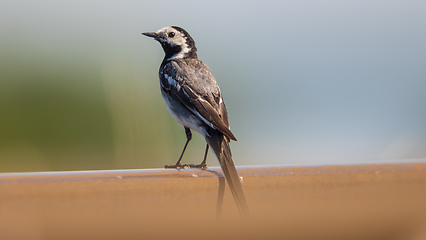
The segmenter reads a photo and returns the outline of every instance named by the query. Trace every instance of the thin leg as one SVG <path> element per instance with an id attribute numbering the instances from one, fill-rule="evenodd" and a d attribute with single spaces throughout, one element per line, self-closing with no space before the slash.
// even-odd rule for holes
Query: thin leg
<path id="1" fill-rule="evenodd" d="M 189 142 L 192 138 L 192 134 L 190 129 L 186 127 L 185 126 L 185 131 L 187 138 L 187 140 L 185 144 L 182 152 L 179 158 L 179 159 L 175 165 L 165 165 L 165 168 L 174 168 L 178 169 L 186 167 L 185 166 L 181 164 L 181 161 L 185 151 Z"/>
<path id="2" fill-rule="evenodd" d="M 187 165 L 191 168 L 196 168 L 207 169 L 208 165 L 206 163 L 207 156 L 209 148 L 209 146 L 207 143 L 206 148 L 203 162 L 202 163 L 198 165 L 192 165 L 194 164 Z"/>

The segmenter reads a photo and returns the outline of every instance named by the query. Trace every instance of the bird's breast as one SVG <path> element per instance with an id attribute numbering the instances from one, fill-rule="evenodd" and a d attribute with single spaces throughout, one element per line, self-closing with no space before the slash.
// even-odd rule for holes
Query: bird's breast
<path id="1" fill-rule="evenodd" d="M 206 130 L 208 127 L 204 122 L 183 106 L 162 89 L 161 88 L 161 93 L 164 101 L 166 105 L 166 107 L 175 120 L 181 125 L 189 128 L 199 133 L 204 136 L 208 135 L 207 131 Z"/>

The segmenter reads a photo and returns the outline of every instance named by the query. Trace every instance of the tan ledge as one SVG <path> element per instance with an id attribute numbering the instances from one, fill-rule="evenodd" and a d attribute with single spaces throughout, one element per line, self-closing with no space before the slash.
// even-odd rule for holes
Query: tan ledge
<path id="1" fill-rule="evenodd" d="M 28 173 L 0 173 L 0 239 L 413 239 L 426 239 L 426 163 L 407 164 L 355 165 L 348 166 L 280 167 L 259 166 L 238 168 L 251 212 L 251 218 L 245 221 L 240 218 L 232 197 L 219 168 L 215 167 L 204 170 L 169 170 L 161 169 Z"/>

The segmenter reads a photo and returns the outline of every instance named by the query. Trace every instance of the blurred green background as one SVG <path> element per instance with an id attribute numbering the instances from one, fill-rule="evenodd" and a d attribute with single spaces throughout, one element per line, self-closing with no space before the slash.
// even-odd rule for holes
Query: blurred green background
<path id="1" fill-rule="evenodd" d="M 220 86 L 228 108 L 232 130 L 240 141 L 232 143 L 235 162 L 239 165 L 291 164 L 318 164 L 397 161 L 423 161 L 426 157 L 426 30 L 426 3 L 421 1 L 210 1 L 49 1 L 1 1 L 0 14 L 0 172 L 140 168 L 162 167 L 177 160 L 186 138 L 183 130 L 167 112 L 160 94 L 157 74 L 163 55 L 160 45 L 151 39 L 142 36 L 140 32 L 151 31 L 170 25 L 178 25 L 189 31 L 197 43 L 200 58 L 210 66 Z M 199 135 L 195 134 L 183 161 L 195 163 L 202 161 L 205 142 Z M 211 153 L 208 164 L 217 165 Z"/>

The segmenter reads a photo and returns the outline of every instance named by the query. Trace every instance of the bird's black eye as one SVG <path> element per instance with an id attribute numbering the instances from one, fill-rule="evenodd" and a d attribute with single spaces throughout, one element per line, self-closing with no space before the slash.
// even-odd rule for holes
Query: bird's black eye
<path id="1" fill-rule="evenodd" d="M 176 35 L 175 34 L 174 32 L 170 32 L 168 35 L 168 37 L 172 38 Z"/>

